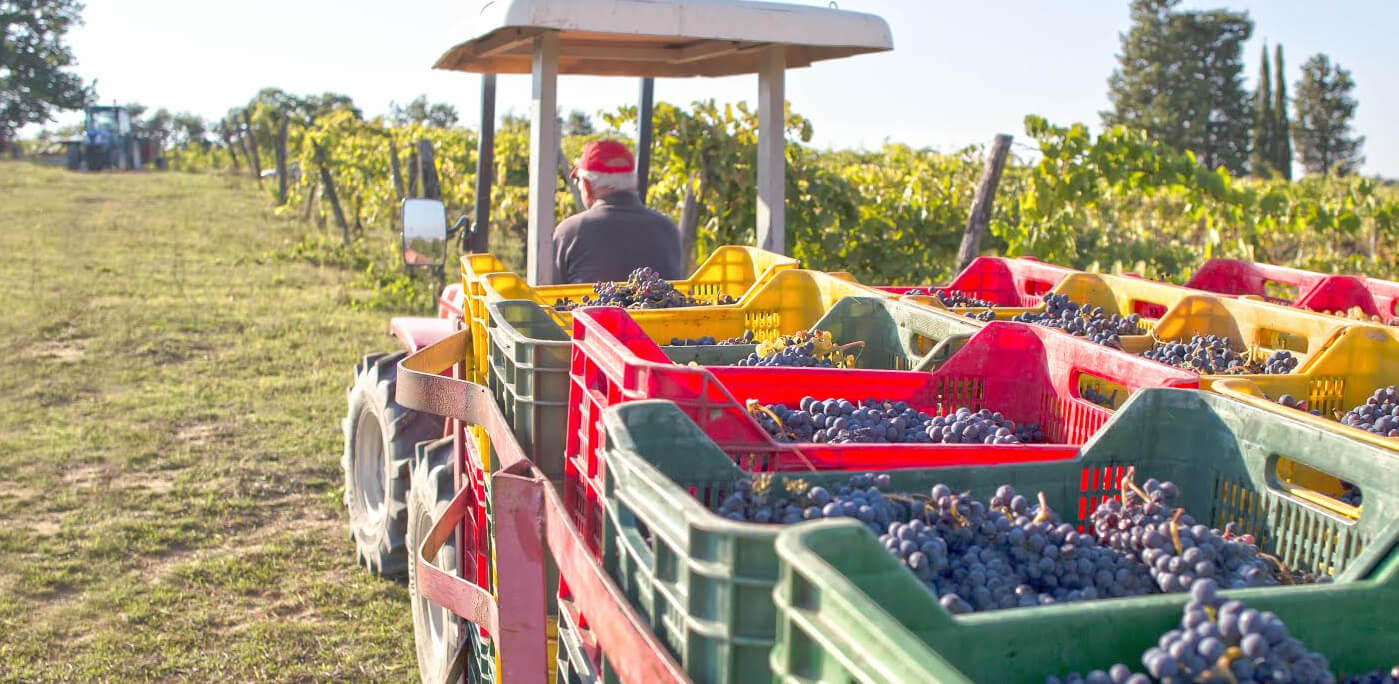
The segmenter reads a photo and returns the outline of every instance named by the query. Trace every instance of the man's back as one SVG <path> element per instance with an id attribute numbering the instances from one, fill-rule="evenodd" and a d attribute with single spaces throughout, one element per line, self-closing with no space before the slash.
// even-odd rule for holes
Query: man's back
<path id="1" fill-rule="evenodd" d="M 556 229 L 553 236 L 557 283 L 570 283 L 625 280 L 632 270 L 645 266 L 655 269 L 666 279 L 674 280 L 686 277 L 679 230 L 670 219 L 643 206 L 634 191 L 618 190 L 600 198 L 590 209 L 565 219 Z"/>

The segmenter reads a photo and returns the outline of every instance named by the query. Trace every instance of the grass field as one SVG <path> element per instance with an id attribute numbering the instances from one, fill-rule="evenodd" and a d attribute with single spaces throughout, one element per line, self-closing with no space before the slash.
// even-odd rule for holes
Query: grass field
<path id="1" fill-rule="evenodd" d="M 0 319 L 0 647 L 0 681 L 146 680 L 415 680 L 407 595 L 403 586 L 373 579 L 355 565 L 344 516 L 339 458 L 345 390 L 354 361 L 365 352 L 391 349 L 385 314 L 350 311 L 352 273 L 270 256 L 315 229 L 275 214 L 251 181 L 220 176 L 164 173 L 82 174 L 17 162 L 0 163 L 0 280 L 6 305 Z"/>

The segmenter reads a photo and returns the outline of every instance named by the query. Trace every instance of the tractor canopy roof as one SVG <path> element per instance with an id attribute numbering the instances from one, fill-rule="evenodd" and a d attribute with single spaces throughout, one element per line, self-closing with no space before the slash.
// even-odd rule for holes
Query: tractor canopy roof
<path id="1" fill-rule="evenodd" d="M 434 65 L 438 69 L 483 73 L 518 74 L 531 72 L 534 37 L 546 32 L 558 32 L 558 74 L 660 77 L 720 76 L 758 73 L 761 55 L 772 47 L 784 47 L 786 68 L 808 66 L 813 62 L 893 49 L 889 25 L 876 15 L 830 8 L 741 0 L 496 0 L 481 3 L 480 11 L 468 18 L 465 34 L 475 36 L 449 49 Z"/>

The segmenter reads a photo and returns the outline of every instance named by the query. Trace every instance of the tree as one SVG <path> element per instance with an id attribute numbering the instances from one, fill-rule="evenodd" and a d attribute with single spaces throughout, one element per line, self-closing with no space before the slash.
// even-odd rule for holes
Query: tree
<path id="1" fill-rule="evenodd" d="M 588 114 L 580 110 L 575 109 L 570 112 L 563 124 L 563 134 L 567 136 L 581 135 L 584 136 L 593 134 L 595 130 L 594 124 Z"/>
<path id="2" fill-rule="evenodd" d="M 1353 135 L 1351 125 L 1357 104 L 1352 94 L 1354 82 L 1349 71 L 1332 63 L 1325 54 L 1317 54 L 1308 59 L 1302 66 L 1302 74 L 1296 85 L 1294 105 L 1296 112 L 1296 125 L 1293 131 L 1293 140 L 1299 159 L 1308 173 L 1317 174 L 1335 173 L 1345 175 L 1356 171 L 1365 159 L 1360 153 L 1365 138 Z"/>
<path id="3" fill-rule="evenodd" d="M 1292 149 L 1288 108 L 1287 88 L 1284 73 L 1283 47 L 1279 44 L 1275 48 L 1275 58 L 1274 62 L 1275 72 L 1275 101 L 1272 109 L 1275 118 L 1274 131 L 1274 166 L 1285 179 L 1292 180 Z"/>
<path id="4" fill-rule="evenodd" d="M 138 118 L 132 105 L 127 105 L 131 115 L 133 130 L 140 135 L 154 137 L 160 140 L 167 140 L 172 139 L 174 115 L 164 108 L 159 108 L 144 118 Z M 141 111 L 145 111 L 145 107 L 141 107 Z"/>
<path id="5" fill-rule="evenodd" d="M 209 143 L 207 136 L 209 131 L 207 122 L 200 116 L 190 113 L 179 113 L 174 116 L 171 123 L 172 143 L 183 146 L 197 145 L 205 148 Z"/>
<path id="6" fill-rule="evenodd" d="M 1114 109 L 1101 113 L 1105 124 L 1144 129 L 1150 136 L 1173 147 L 1192 151 L 1201 163 L 1212 168 L 1221 165 L 1238 174 L 1247 166 L 1252 107 L 1243 85 L 1241 49 L 1254 28 L 1247 14 L 1222 10 L 1174 12 L 1180 0 L 1133 0 L 1131 8 L 1132 27 L 1121 36 L 1122 48 L 1118 66 L 1109 79 L 1109 96 Z"/>
<path id="7" fill-rule="evenodd" d="M 1268 177 L 1274 169 L 1276 155 L 1276 121 L 1272 110 L 1271 75 L 1267 46 L 1265 42 L 1262 51 L 1258 87 L 1255 94 L 1255 116 L 1252 140 L 1252 153 L 1250 159 L 1250 169 L 1253 176 Z"/>
<path id="8" fill-rule="evenodd" d="M 81 109 L 94 94 L 84 86 L 80 77 L 65 69 L 76 63 L 64 39 L 70 27 L 81 23 L 82 5 L 75 0 L 0 0 L 0 133 L 10 134 L 25 124 L 50 122 L 54 110 Z"/>
<path id="9" fill-rule="evenodd" d="M 405 106 L 401 106 L 394 102 L 390 103 L 390 120 L 397 125 L 417 124 L 429 127 L 442 128 L 450 128 L 457 125 L 459 117 L 455 107 L 446 103 L 429 103 L 425 95 L 420 95 Z"/>

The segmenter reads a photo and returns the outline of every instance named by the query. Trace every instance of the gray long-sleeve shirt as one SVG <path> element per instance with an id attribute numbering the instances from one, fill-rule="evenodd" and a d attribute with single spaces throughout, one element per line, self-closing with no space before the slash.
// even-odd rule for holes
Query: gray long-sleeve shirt
<path id="1" fill-rule="evenodd" d="M 666 279 L 674 280 L 686 278 L 679 229 L 669 218 L 642 205 L 636 191 L 615 191 L 597 200 L 591 208 L 569 217 L 560 223 L 553 234 L 556 283 L 575 283 L 625 280 L 632 270 L 645 266 L 655 269 Z"/>

